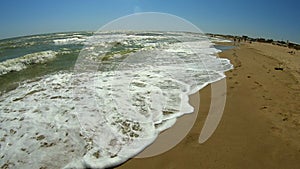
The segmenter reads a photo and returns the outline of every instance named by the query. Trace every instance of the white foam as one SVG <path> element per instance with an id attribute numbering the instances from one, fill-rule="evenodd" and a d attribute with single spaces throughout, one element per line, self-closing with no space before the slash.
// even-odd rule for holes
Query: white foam
<path id="1" fill-rule="evenodd" d="M 215 43 L 221 42 L 222 44 L 222 42 L 227 43 L 233 42 L 232 41 L 232 40 L 221 38 L 223 37 L 210 37 L 210 40 Z"/>
<path id="2" fill-rule="evenodd" d="M 20 71 L 27 68 L 28 65 L 43 63 L 55 58 L 57 53 L 53 51 L 49 50 L 50 51 L 45 51 L 34 53 L 28 54 L 21 57 L 7 60 L 3 62 L 0 62 L 0 75 L 6 74 L 10 72 L 16 71 Z"/>
<path id="3" fill-rule="evenodd" d="M 116 67 L 107 71 L 100 72 L 87 69 L 88 71 L 73 73 L 59 73 L 43 77 L 39 80 L 25 83 L 16 89 L 0 96 L 0 114 L 1 126 L 0 137 L 5 139 L 1 145 L 5 145 L 0 153 L 2 163 L 9 161 L 14 168 L 38 168 L 46 166 L 50 168 L 82 168 L 86 167 L 97 168 L 104 168 L 119 164 L 136 155 L 155 140 L 160 132 L 169 128 L 176 122 L 176 118 L 193 111 L 193 107 L 188 104 L 188 96 L 209 84 L 225 77 L 224 72 L 232 68 L 229 60 L 216 58 L 215 54 L 220 51 L 213 48 L 211 43 L 200 36 L 195 39 L 189 34 L 186 43 L 182 37 L 182 42 L 171 43 L 161 42 L 157 43 L 155 48 L 147 48 L 146 36 L 134 36 L 134 34 L 127 38 L 126 34 L 107 35 L 96 35 L 102 39 L 91 38 L 91 40 L 105 49 L 116 41 L 125 46 L 135 42 L 144 47 L 136 52 L 130 54 Z M 92 60 L 98 57 L 99 47 L 92 47 L 93 42 L 87 41 L 87 53 L 81 61 Z M 119 52 L 111 60 L 109 65 L 114 64 L 114 59 L 120 59 Z M 159 37 L 160 42 L 169 39 Z"/>
<path id="4" fill-rule="evenodd" d="M 72 44 L 80 44 L 86 41 L 85 37 L 80 35 L 76 35 L 75 37 L 62 39 L 56 39 L 52 41 L 57 45 L 61 45 Z"/>

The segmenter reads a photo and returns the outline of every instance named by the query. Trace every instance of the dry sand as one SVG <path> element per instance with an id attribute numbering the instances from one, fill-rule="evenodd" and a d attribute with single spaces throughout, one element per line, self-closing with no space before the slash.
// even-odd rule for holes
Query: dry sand
<path id="1" fill-rule="evenodd" d="M 227 77 L 227 98 L 225 110 L 221 121 L 217 129 L 211 138 L 206 142 L 202 144 L 198 144 L 198 138 L 210 105 L 210 85 L 200 91 L 201 98 L 199 114 L 196 122 L 189 134 L 179 144 L 169 151 L 154 157 L 139 159 L 132 159 L 116 168 L 121 169 L 134 168 L 161 169 L 206 169 L 213 168 L 217 169 L 221 168 L 230 169 L 260 168 L 267 169 L 295 169 L 300 168 L 300 73 L 300 52 L 295 50 L 295 54 L 289 52 L 294 50 L 269 44 L 257 43 L 246 43 L 238 45 L 235 49 L 226 51 L 220 54 L 220 57 L 229 58 L 234 65 L 235 69 L 226 73 Z M 283 68 L 283 70 L 275 70 L 275 68 Z"/>

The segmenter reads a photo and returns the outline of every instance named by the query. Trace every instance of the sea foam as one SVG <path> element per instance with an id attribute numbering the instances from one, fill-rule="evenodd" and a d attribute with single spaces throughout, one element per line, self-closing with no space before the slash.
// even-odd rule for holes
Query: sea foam
<path id="1" fill-rule="evenodd" d="M 29 64 L 30 65 L 35 64 L 44 63 L 56 57 L 57 52 L 49 50 L 50 51 L 45 51 L 28 54 L 21 57 L 16 58 L 7 60 L 2 62 L 0 62 L 0 75 L 6 74 L 10 72 L 16 71 L 20 71 L 27 68 Z"/>
<path id="2" fill-rule="evenodd" d="M 196 92 L 208 84 L 219 80 L 225 77 L 224 72 L 233 68 L 228 59 L 219 59 L 215 54 L 221 51 L 214 48 L 212 43 L 200 34 L 173 33 L 169 35 L 160 34 L 146 35 L 122 32 L 122 33 L 101 33 L 89 39 L 78 60 L 74 72 L 61 72 L 44 76 L 39 79 L 25 82 L 17 88 L 0 96 L 0 113 L 1 125 L 0 136 L 2 140 L 1 147 L 1 163 L 13 168 L 39 168 L 43 167 L 52 168 L 103 168 L 113 166 L 121 163 L 136 155 L 155 140 L 159 133 L 171 127 L 179 116 L 193 112 L 193 107 L 188 104 L 188 95 Z"/>
<path id="3" fill-rule="evenodd" d="M 86 40 L 84 36 L 76 35 L 76 37 L 72 37 L 63 39 L 56 39 L 52 41 L 57 45 L 61 45 L 72 44 L 80 44 L 84 42 Z"/>

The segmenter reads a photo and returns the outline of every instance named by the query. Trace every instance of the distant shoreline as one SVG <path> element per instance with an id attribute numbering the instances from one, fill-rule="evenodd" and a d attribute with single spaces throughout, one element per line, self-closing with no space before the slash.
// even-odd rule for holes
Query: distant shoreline
<path id="1" fill-rule="evenodd" d="M 293 49 L 300 50 L 300 45 L 297 43 L 291 42 L 287 40 L 288 41 L 282 41 L 270 39 L 260 38 L 254 38 L 246 36 L 245 35 L 241 36 L 228 35 L 218 34 L 207 33 L 205 34 L 211 37 L 214 37 L 228 39 L 232 40 L 234 42 L 247 42 L 251 43 L 254 42 L 269 43 L 275 45 L 286 47 Z"/>

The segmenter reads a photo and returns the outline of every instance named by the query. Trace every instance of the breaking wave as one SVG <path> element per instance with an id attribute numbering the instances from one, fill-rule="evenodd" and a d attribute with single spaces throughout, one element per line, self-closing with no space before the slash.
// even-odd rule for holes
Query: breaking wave
<path id="1" fill-rule="evenodd" d="M 30 65 L 44 63 L 55 58 L 57 53 L 57 52 L 49 50 L 50 51 L 45 51 L 28 54 L 21 57 L 5 60 L 7 61 L 0 62 L 0 75 L 6 74 L 10 72 L 19 71 L 20 71 L 27 68 Z"/>
<path id="2" fill-rule="evenodd" d="M 212 43 L 201 34 L 184 33 L 152 32 L 137 33 L 131 32 L 103 32 L 89 38 L 75 66 L 76 72 L 59 72 L 25 82 L 15 89 L 0 96 L 0 112 L 1 128 L 0 132 L 1 144 L 1 163 L 5 162 L 12 168 L 39 168 L 43 167 L 52 168 L 78 168 L 89 167 L 102 168 L 116 165 L 136 155 L 153 142 L 159 133 L 171 127 L 176 121 L 177 117 L 193 112 L 193 107 L 188 104 L 189 95 L 196 92 L 208 84 L 215 82 L 225 77 L 224 72 L 233 68 L 229 61 L 215 56 L 220 51 L 214 48 Z M 45 51 L 28 55 L 0 63 L 1 74 L 13 71 L 19 71 L 31 64 L 42 63 L 57 56 L 55 51 Z M 55 41 L 59 44 L 73 42 L 71 39 Z"/>

